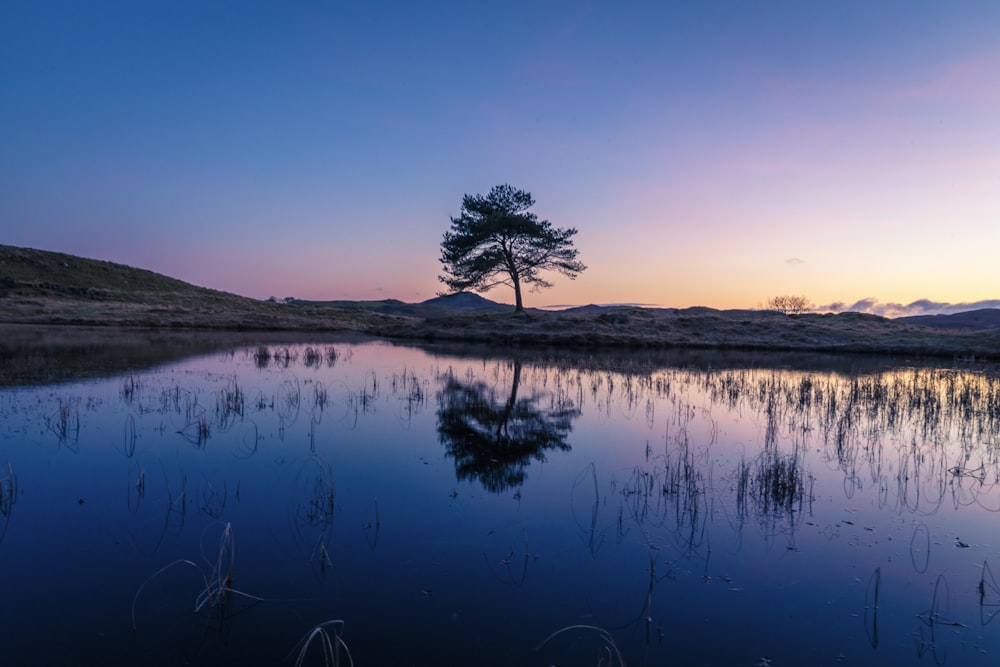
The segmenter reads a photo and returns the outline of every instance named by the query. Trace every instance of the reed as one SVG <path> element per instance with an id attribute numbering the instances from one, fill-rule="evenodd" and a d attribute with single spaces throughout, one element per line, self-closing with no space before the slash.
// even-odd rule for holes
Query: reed
<path id="1" fill-rule="evenodd" d="M 879 643 L 878 630 L 878 620 L 879 600 L 881 576 L 881 568 L 877 566 L 869 580 L 865 596 L 864 618 L 866 631 L 870 643 L 873 649 L 877 648 Z"/>
<path id="2" fill-rule="evenodd" d="M 345 621 L 337 619 L 324 622 L 319 624 L 306 633 L 294 647 L 288 657 L 295 655 L 294 667 L 301 667 L 305 662 L 306 657 L 313 642 L 318 644 L 325 667 L 339 667 L 343 664 L 352 667 L 354 663 L 349 649 L 341 635 L 345 625 Z M 344 659 L 340 658 L 343 651 Z"/>
<path id="3" fill-rule="evenodd" d="M 134 595 L 131 606 L 132 630 L 137 630 L 136 615 L 136 604 L 142 592 L 148 584 L 168 570 L 179 565 L 186 565 L 194 568 L 202 578 L 203 586 L 195 598 L 194 611 L 199 612 L 206 608 L 213 608 L 220 617 L 227 617 L 233 594 L 258 602 L 263 602 L 262 598 L 245 593 L 232 588 L 235 553 L 232 528 L 230 523 L 226 523 L 221 534 L 217 553 L 212 561 L 208 561 L 211 567 L 207 574 L 197 563 L 187 559 L 179 559 L 167 564 L 154 573 L 141 584 Z"/>
<path id="4" fill-rule="evenodd" d="M 235 376 L 228 381 L 226 386 L 220 391 L 217 397 L 215 410 L 216 422 L 222 430 L 226 430 L 236 421 L 243 418 L 245 414 L 246 397 L 244 392 Z"/>
<path id="5" fill-rule="evenodd" d="M 138 393 L 139 387 L 139 383 L 131 374 L 123 380 L 120 392 L 121 396 L 125 403 L 131 404 Z"/>
<path id="6" fill-rule="evenodd" d="M 7 526 L 15 504 L 16 504 L 18 491 L 17 484 L 17 478 L 13 470 L 12 464 L 8 461 L 6 465 L 6 474 L 0 480 L 0 519 L 2 519 L 2 530 L 0 530 L 0 540 L 1 542 L 6 533 Z"/>
<path id="7" fill-rule="evenodd" d="M 279 418 L 283 425 L 290 425 L 296 420 L 300 411 L 302 403 L 302 396 L 301 385 L 297 379 L 286 379 L 278 387 L 277 397 L 274 402 Z"/>
<path id="8" fill-rule="evenodd" d="M 313 406 L 321 412 L 329 405 L 329 396 L 328 391 L 325 386 L 321 381 L 316 381 L 313 386 Z"/>
<path id="9" fill-rule="evenodd" d="M 987 561 L 984 560 L 982 568 L 981 578 L 977 588 L 979 593 L 980 615 L 981 624 L 985 627 L 1000 611 L 1000 587 L 993 575 Z"/>
<path id="10" fill-rule="evenodd" d="M 598 523 L 601 501 L 595 464 L 591 461 L 577 476 L 571 488 L 570 497 L 570 504 L 571 514 L 582 535 L 582 539 L 592 557 L 596 559 L 599 551 L 605 540 L 605 533 L 598 528 Z M 589 512 L 589 518 L 581 521 L 581 516 L 586 516 Z M 591 486 L 593 497 L 592 503 L 590 491 Z M 578 495 L 581 500 L 577 500 Z"/>
<path id="11" fill-rule="evenodd" d="M 310 346 L 309 346 L 304 349 L 303 356 L 304 365 L 308 368 L 319 369 L 323 363 L 323 356 L 320 351 Z"/>
<path id="12" fill-rule="evenodd" d="M 48 426 L 51 431 L 56 434 L 60 442 L 65 442 L 69 440 L 77 440 L 79 436 L 80 424 L 78 401 L 73 399 L 67 399 L 59 398 L 57 411 L 48 420 Z"/>
<path id="13" fill-rule="evenodd" d="M 190 421 L 181 429 L 177 433 L 190 443 L 199 449 L 204 448 L 211 435 L 211 429 L 207 419 L 204 415 L 200 415 L 193 420 Z"/>
<path id="14" fill-rule="evenodd" d="M 136 605 L 142 592 L 148 584 L 168 570 L 178 565 L 187 565 L 192 567 L 200 573 L 204 582 L 205 588 L 208 588 L 208 581 L 197 564 L 192 561 L 185 559 L 178 559 L 162 567 L 151 575 L 141 583 L 133 597 L 130 610 L 131 614 L 132 628 L 133 632 L 137 630 L 136 611 Z"/>
<path id="15" fill-rule="evenodd" d="M 253 355 L 254 362 L 257 367 L 262 369 L 267 368 L 271 361 L 272 356 L 270 350 L 267 346 L 261 345 L 256 350 Z"/>
<path id="16" fill-rule="evenodd" d="M 582 631 L 595 634 L 599 642 L 597 657 L 597 665 L 604 665 L 626 667 L 624 657 L 616 645 L 612 636 L 608 631 L 596 626 L 583 624 L 567 626 L 556 631 L 547 637 L 537 646 L 533 650 L 537 652 L 543 648 L 552 640 L 558 636 L 575 631 Z"/>
<path id="17" fill-rule="evenodd" d="M 123 444 L 123 450 L 126 457 L 131 458 L 134 456 L 137 437 L 135 419 L 134 415 L 130 413 L 126 418 L 124 427 Z"/>

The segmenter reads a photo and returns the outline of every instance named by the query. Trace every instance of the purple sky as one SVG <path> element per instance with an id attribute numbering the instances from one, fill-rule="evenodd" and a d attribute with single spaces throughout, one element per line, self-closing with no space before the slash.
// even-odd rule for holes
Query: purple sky
<path id="1" fill-rule="evenodd" d="M 576 245 L 589 269 L 574 282 L 555 275 L 555 288 L 526 295 L 526 306 L 628 302 L 673 306 L 754 307 L 775 294 L 805 294 L 816 305 L 975 304 L 1000 297 L 1000 2 L 984 1 L 704 2 L 55 2 L 6 0 L 0 14 L 0 243 L 72 253 L 152 269 L 190 282 L 250 296 L 420 301 L 440 291 L 439 243 L 463 197 L 505 182 L 533 193 L 536 213 L 559 227 L 577 227 Z M 486 296 L 510 303 L 510 289 L 497 289 Z"/>

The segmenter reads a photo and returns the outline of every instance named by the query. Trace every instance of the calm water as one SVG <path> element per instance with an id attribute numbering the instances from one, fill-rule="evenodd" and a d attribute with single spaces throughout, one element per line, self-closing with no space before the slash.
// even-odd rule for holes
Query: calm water
<path id="1" fill-rule="evenodd" d="M 922 664 L 995 665 L 1000 651 L 1000 568 L 1000 377 L 992 369 L 930 367 L 886 361 L 699 355 L 613 357 L 430 351 L 375 342 L 278 344 L 242 345 L 101 377 L 0 387 L 0 558 L 4 665 L 295 664 L 305 639 L 312 637 L 301 664 L 324 664 L 323 640 L 339 650 L 340 664 L 368 665 L 683 665 Z"/>

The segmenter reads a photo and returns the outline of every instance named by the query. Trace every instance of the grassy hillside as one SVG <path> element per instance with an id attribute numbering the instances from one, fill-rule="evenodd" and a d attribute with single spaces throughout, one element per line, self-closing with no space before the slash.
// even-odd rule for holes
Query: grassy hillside
<path id="1" fill-rule="evenodd" d="M 364 331 L 376 324 L 399 324 L 393 317 L 366 310 L 331 307 L 313 308 L 266 302 L 201 287 L 149 271 L 110 262 L 87 259 L 59 253 L 0 245 L 0 322 L 23 323 L 231 329 L 283 329 Z"/>
<path id="2" fill-rule="evenodd" d="M 157 273 L 110 262 L 87 259 L 65 254 L 0 245 L 0 295 L 61 295 L 84 296 L 90 298 L 131 298 L 150 292 L 163 292 L 181 294 L 205 294 L 214 292 Z"/>
<path id="3" fill-rule="evenodd" d="M 900 355 L 1000 359 L 1000 330 L 966 332 L 941 330 L 899 323 L 879 316 L 856 313 L 787 315 L 770 311 L 720 311 L 708 309 L 649 309 L 624 307 L 599 313 L 547 312 L 526 315 L 464 314 L 427 318 L 416 327 L 410 322 L 404 327 L 385 327 L 381 333 L 395 338 L 416 338 L 435 341 L 473 341 L 507 345 L 524 343 L 580 347 L 625 346 L 637 348 L 668 348 L 673 347 L 902 354 Z"/>
<path id="4" fill-rule="evenodd" d="M 946 315 L 932 315 L 914 316 L 899 318 L 899 321 L 910 324 L 917 324 L 930 327 L 964 330 L 984 330 L 1000 328 L 1000 309 L 986 308 Z"/>
<path id="5" fill-rule="evenodd" d="M 434 299 L 422 304 L 407 304 L 392 300 L 376 302 L 264 302 L 195 286 L 145 270 L 54 253 L 0 245 L 0 323 L 59 324 L 199 329 L 356 332 L 398 339 L 446 343 L 479 342 L 495 345 L 547 345 L 574 348 L 701 348 L 886 353 L 920 357 L 926 356 L 1000 359 L 1000 330 L 963 331 L 934 328 L 855 313 L 786 315 L 769 311 L 720 311 L 707 308 L 673 309 L 613 308 L 515 314 L 503 307 L 497 312 L 485 311 L 475 297 Z"/>

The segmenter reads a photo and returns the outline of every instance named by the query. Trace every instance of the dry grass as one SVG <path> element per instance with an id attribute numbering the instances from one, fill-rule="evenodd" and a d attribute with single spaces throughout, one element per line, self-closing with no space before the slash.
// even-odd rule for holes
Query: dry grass
<path id="1" fill-rule="evenodd" d="M 884 353 L 926 356 L 1000 358 L 1000 330 L 973 332 L 938 330 L 900 323 L 882 317 L 852 313 L 829 315 L 788 315 L 764 311 L 716 311 L 705 309 L 675 310 L 651 310 L 636 308 L 621 308 L 597 313 L 539 313 L 528 315 L 501 314 L 455 315 L 447 317 L 429 317 L 416 325 L 409 323 L 379 327 L 377 333 L 390 337 L 445 341 L 471 341 L 505 345 L 530 344 L 597 348 L 601 347 L 754 349 L 765 350 Z"/>
<path id="2" fill-rule="evenodd" d="M 479 342 L 495 345 L 533 345 L 596 348 L 703 348 L 885 353 L 919 356 L 1000 358 L 1000 329 L 968 332 L 935 329 L 857 313 L 788 315 L 769 311 L 718 311 L 701 307 L 683 310 L 630 308 L 572 313 L 534 311 L 528 314 L 464 312 L 411 304 L 403 311 L 389 312 L 390 302 L 266 302 L 198 287 L 141 269 L 59 254 L 0 245 L 0 323 L 75 325 L 235 331 L 266 331 L 349 332 L 415 341 Z"/>

